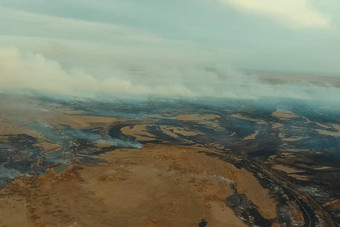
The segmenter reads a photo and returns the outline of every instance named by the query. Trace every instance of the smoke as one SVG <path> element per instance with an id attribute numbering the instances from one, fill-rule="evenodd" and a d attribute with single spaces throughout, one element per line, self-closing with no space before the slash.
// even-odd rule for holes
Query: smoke
<path id="1" fill-rule="evenodd" d="M 143 146 L 139 143 L 128 139 L 117 138 L 113 138 L 108 136 L 102 136 L 99 132 L 97 133 L 92 131 L 86 130 L 82 130 L 69 127 L 64 127 L 60 129 L 56 129 L 52 126 L 45 122 L 36 122 L 30 123 L 31 127 L 36 130 L 40 133 L 49 141 L 66 147 L 70 140 L 77 139 L 87 141 L 92 143 L 96 143 L 113 146 L 123 148 L 140 148 Z"/>
<path id="2" fill-rule="evenodd" d="M 124 140 L 119 138 L 111 138 L 105 137 L 105 138 L 99 134 L 92 132 L 70 128 L 65 128 L 67 129 L 63 130 L 63 134 L 64 134 L 70 138 L 75 138 L 91 142 L 95 142 L 100 144 L 109 145 L 122 148 L 139 148 L 137 149 L 143 148 L 141 144 L 135 141 L 128 140 L 128 139 Z"/>
<path id="3" fill-rule="evenodd" d="M 114 76 L 103 79 L 99 79 L 81 70 L 76 68 L 66 71 L 62 67 L 58 62 L 50 60 L 39 54 L 23 54 L 16 49 L 0 50 L 0 89 L 5 90 L 31 90 L 46 93 L 77 96 L 85 96 L 92 97 L 96 94 L 103 93 L 118 95 L 162 95 L 166 96 L 171 95 L 176 95 L 188 97 L 195 95 L 190 90 L 178 84 L 158 85 L 154 87 L 149 87 L 146 85 L 133 84 L 131 81 Z"/>
<path id="4" fill-rule="evenodd" d="M 94 98 L 101 97 L 118 97 L 122 98 L 133 97 L 176 97 L 189 98 L 210 97 L 244 99 L 256 99 L 268 97 L 326 101 L 340 101 L 340 88 L 325 84 L 320 85 L 306 81 L 290 82 L 273 84 L 267 83 L 254 75 L 248 75 L 220 64 L 216 64 L 197 62 L 192 62 L 185 65 L 180 64 L 176 61 L 156 66 L 147 61 L 143 65 L 132 63 L 126 65 L 122 64 L 117 66 L 117 70 L 112 72 L 104 78 L 100 78 L 91 74 L 80 68 L 73 68 L 67 69 L 58 62 L 47 58 L 40 54 L 28 52 L 22 52 L 17 49 L 0 49 L 0 91 L 4 92 L 23 91 L 32 91 L 49 95 L 59 95 Z"/>
<path id="5" fill-rule="evenodd" d="M 261 36 L 248 36 L 249 39 L 239 41 L 234 39 L 243 37 L 249 33 L 231 34 L 230 43 L 217 39 L 213 45 L 214 36 L 226 37 L 235 30 L 218 27 L 219 33 L 204 27 L 205 38 L 201 39 L 196 31 L 192 34 L 183 28 L 191 24 L 187 19 L 187 12 L 175 22 L 181 21 L 182 25 L 174 23 L 172 14 L 168 21 L 159 21 L 160 30 L 154 30 L 142 23 L 127 25 L 131 15 L 130 7 L 121 10 L 129 15 L 127 19 L 122 15 L 124 23 L 114 16 L 112 21 L 98 21 L 103 11 L 112 15 L 110 8 L 115 8 L 118 4 L 94 4 L 101 6 L 95 17 L 73 18 L 63 17 L 55 13 L 55 6 L 39 1 L 17 8 L 17 4 L 3 3 L 10 8 L 0 7 L 0 28 L 3 32 L 0 36 L 0 92 L 35 93 L 52 96 L 66 96 L 92 98 L 146 98 L 150 97 L 189 98 L 209 97 L 243 99 L 259 99 L 265 97 L 303 99 L 325 101 L 340 100 L 339 89 L 331 85 L 310 84 L 308 80 L 297 83 L 281 83 L 271 84 L 253 75 L 246 74 L 234 69 L 233 65 L 249 65 L 246 59 L 251 59 L 252 65 L 258 64 L 254 56 L 258 55 L 271 62 L 267 55 L 249 43 L 253 43 L 257 46 L 265 45 L 265 41 L 258 42 Z M 309 15 L 314 15 L 314 24 L 321 18 L 305 5 L 306 0 L 301 0 L 297 3 L 280 1 L 281 5 L 296 5 L 299 12 L 282 9 L 269 1 L 265 1 L 266 11 L 279 11 L 277 15 L 302 20 L 302 24 L 311 22 Z M 292 51 L 288 56 L 293 56 L 294 65 L 299 65 L 297 70 L 306 70 L 306 64 L 300 66 L 300 62 L 310 62 L 307 69 L 319 69 L 317 64 L 313 64 L 311 60 L 300 61 L 294 54 L 299 46 L 294 43 L 278 42 L 279 48 L 286 49 L 286 44 L 290 44 L 288 51 Z M 250 8 L 260 13 L 263 8 L 244 1 L 236 4 L 237 1 L 225 0 L 225 2 L 245 8 Z M 287 60 L 279 56 L 287 51 L 279 51 L 273 56 L 280 65 L 279 69 L 285 69 Z M 95 6 L 89 2 L 81 4 L 70 4 L 82 9 L 85 16 Z M 29 7 L 42 4 L 54 12 L 39 13 Z M 167 36 L 169 23 L 178 29 L 179 34 Z M 199 18 L 213 27 L 222 25 L 213 23 L 204 16 Z M 67 12 L 71 8 L 64 4 L 60 4 L 60 10 Z M 330 66 L 338 58 L 331 57 L 326 65 Z M 137 5 L 148 12 L 149 7 L 143 3 Z M 256 68 L 277 68 L 265 65 L 257 65 Z M 271 38 L 270 34 L 264 33 L 263 41 Z M 158 17 L 150 14 L 145 22 Z M 299 53 L 307 48 L 304 41 Z M 136 18 L 145 14 L 136 11 Z M 295 18 L 300 12 L 305 16 Z M 310 42 L 310 33 L 305 39 Z M 317 48 L 311 48 L 314 52 L 321 49 Z M 268 48 L 273 48 L 273 42 Z M 321 70 L 327 70 L 324 66 Z M 179 3 L 178 8 L 183 6 Z M 176 29 L 170 33 L 175 33 Z"/>
<path id="6" fill-rule="evenodd" d="M 4 184 L 3 180 L 9 179 L 11 180 L 21 175 L 22 174 L 18 171 L 14 169 L 12 169 L 6 168 L 3 164 L 1 165 L 0 166 L 0 185 Z"/>

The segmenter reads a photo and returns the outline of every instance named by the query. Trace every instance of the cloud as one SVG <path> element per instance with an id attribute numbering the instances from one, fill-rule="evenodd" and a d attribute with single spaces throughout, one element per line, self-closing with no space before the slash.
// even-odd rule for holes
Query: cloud
<path id="1" fill-rule="evenodd" d="M 326 15 L 323 14 L 312 8 L 309 0 L 220 0 L 223 2 L 231 5 L 241 10 L 248 12 L 265 15 L 275 19 L 287 26 L 294 28 L 327 28 L 330 26 L 330 22 Z"/>
<path id="2" fill-rule="evenodd" d="M 198 46 L 188 41 L 176 40 L 167 39 L 141 29 L 121 25 L 58 17 L 4 8 L 0 8 L 0 47 L 14 47 L 22 52 L 38 53 L 42 55 L 46 58 L 58 62 L 64 69 L 81 68 L 85 71 L 89 72 L 92 76 L 103 78 L 111 76 L 112 72 L 122 71 L 126 72 L 139 70 L 141 68 L 153 67 L 156 65 L 160 67 L 167 67 L 167 65 L 182 65 L 191 64 L 192 62 L 201 63 L 218 59 L 224 60 L 220 54 L 201 45 Z M 129 72 L 124 77 L 131 75 Z"/>
<path id="3" fill-rule="evenodd" d="M 149 44 L 147 45 L 155 44 L 159 45 L 164 44 L 165 40 L 153 34 L 145 32 L 140 29 L 113 24 L 83 20 L 59 17 L 34 13 L 24 11 L 5 8 L 0 6 L 0 26 L 2 34 L 35 37 L 47 37 L 81 41 L 86 40 L 90 41 L 93 40 L 101 43 L 108 44 L 114 42 L 118 42 L 126 44 L 138 43 Z"/>

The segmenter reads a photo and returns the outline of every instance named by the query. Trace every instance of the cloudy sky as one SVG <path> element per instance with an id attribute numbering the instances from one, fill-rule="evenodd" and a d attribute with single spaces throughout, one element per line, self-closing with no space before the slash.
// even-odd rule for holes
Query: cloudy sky
<path id="1" fill-rule="evenodd" d="M 0 0 L 0 87 L 2 91 L 13 89 L 27 89 L 71 95 L 92 95 L 100 93 L 127 95 L 172 95 L 190 97 L 204 96 L 225 97 L 261 97 L 269 93 L 273 96 L 307 98 L 319 97 L 334 93 L 335 97 L 339 98 L 339 89 L 331 86 L 317 87 L 311 84 L 301 91 L 299 84 L 280 85 L 275 87 L 262 84 L 257 78 L 247 75 L 254 72 L 278 72 L 299 74 L 340 76 L 340 2 L 336 0 L 220 0 L 170 0 L 166 1 L 154 0 L 100 0 L 96 1 L 82 0 Z"/>

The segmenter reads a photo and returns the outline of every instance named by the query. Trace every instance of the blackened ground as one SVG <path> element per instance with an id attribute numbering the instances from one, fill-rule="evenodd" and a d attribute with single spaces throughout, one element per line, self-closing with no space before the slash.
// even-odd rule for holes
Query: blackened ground
<path id="1" fill-rule="evenodd" d="M 249 200 L 247 198 L 244 194 L 234 194 L 226 198 L 226 205 L 232 209 L 235 213 L 244 223 L 249 225 L 252 226 L 254 225 L 264 227 L 269 227 L 272 225 L 271 221 L 264 218 L 258 211 L 256 206 Z"/>

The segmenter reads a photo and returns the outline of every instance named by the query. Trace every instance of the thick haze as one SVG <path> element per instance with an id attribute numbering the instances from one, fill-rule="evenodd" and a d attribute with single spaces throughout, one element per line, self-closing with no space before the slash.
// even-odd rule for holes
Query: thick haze
<path id="1" fill-rule="evenodd" d="M 100 0 L 96 1 L 80 0 L 0 0 L 0 88 L 3 92 L 12 91 L 32 90 L 47 93 L 77 96 L 111 95 L 124 97 L 150 95 L 192 97 L 208 96 L 213 97 L 251 98 L 272 96 L 280 97 L 340 101 L 339 87 L 331 83 L 310 83 L 307 76 L 305 83 L 281 83 L 274 85 L 267 83 L 248 73 L 259 72 L 281 72 L 280 77 L 284 77 L 285 73 L 318 75 L 322 78 L 327 75 L 340 76 L 340 2 L 336 0 L 192 0 L 183 1 L 175 0 L 162 1 L 156 0 Z"/>

